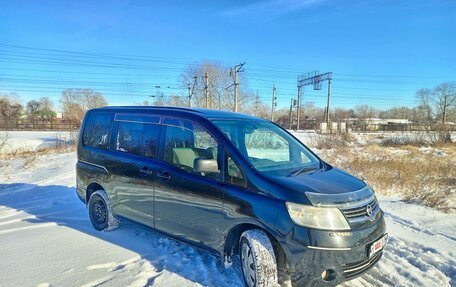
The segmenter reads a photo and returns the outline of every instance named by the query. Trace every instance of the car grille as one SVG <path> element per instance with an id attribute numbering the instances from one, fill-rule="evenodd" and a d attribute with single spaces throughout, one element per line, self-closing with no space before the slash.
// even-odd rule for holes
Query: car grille
<path id="1" fill-rule="evenodd" d="M 342 267 L 343 271 L 343 274 L 345 278 L 351 278 L 357 276 L 373 267 L 375 263 L 379 261 L 381 257 L 383 252 L 381 251 L 375 254 L 370 258 L 369 259 L 346 265 Z"/>
<path id="2" fill-rule="evenodd" d="M 369 216 L 367 213 L 367 208 L 366 208 L 368 204 L 371 205 L 373 211 L 375 210 L 378 204 L 376 199 L 374 198 L 372 201 L 367 204 L 358 207 L 346 209 L 341 209 L 347 219 L 356 219 Z"/>

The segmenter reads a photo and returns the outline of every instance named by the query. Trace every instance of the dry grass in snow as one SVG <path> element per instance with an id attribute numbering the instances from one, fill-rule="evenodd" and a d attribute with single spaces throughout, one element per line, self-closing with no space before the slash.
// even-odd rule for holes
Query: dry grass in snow
<path id="1" fill-rule="evenodd" d="M 359 145 L 353 144 L 339 145 L 330 149 L 322 149 L 317 151 L 326 161 L 351 173 L 363 179 L 371 185 L 377 193 L 388 195 L 397 195 L 410 202 L 420 202 L 428 206 L 450 213 L 456 212 L 456 143 L 442 144 L 437 147 L 420 147 L 408 145 L 393 147 L 387 147 L 377 144 Z"/>

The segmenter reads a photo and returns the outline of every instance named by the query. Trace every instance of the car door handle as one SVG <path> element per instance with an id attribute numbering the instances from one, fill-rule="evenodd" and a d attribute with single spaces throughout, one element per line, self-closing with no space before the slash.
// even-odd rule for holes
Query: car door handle
<path id="1" fill-rule="evenodd" d="M 169 180 L 171 176 L 170 176 L 169 172 L 165 171 L 163 171 L 158 173 L 157 172 L 157 177 L 164 180 Z"/>
<path id="2" fill-rule="evenodd" d="M 140 168 L 139 171 L 140 174 L 149 175 L 153 174 L 153 171 L 146 167 L 142 167 L 144 168 Z"/>

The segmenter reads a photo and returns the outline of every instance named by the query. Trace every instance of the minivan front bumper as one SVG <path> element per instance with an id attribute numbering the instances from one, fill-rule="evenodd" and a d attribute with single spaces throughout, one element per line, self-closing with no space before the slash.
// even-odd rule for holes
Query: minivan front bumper
<path id="1" fill-rule="evenodd" d="M 290 254 L 286 257 L 293 286 L 335 286 L 345 281 L 350 280 L 360 275 L 368 270 L 372 267 L 380 260 L 383 250 L 373 255 L 369 259 L 369 249 L 371 244 L 386 234 L 386 227 L 382 212 L 376 221 L 362 228 L 353 229 L 348 232 L 335 232 L 311 229 L 295 225 L 287 236 L 286 241 L 287 250 Z M 325 281 L 322 278 L 322 272 L 327 271 L 328 276 Z"/>

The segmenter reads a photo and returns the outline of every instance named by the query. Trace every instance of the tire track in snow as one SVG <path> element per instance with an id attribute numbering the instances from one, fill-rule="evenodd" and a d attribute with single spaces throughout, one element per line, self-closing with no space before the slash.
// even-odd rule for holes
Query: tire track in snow
<path id="1" fill-rule="evenodd" d="M 456 237 L 451 236 L 446 234 L 431 230 L 424 229 L 423 227 L 418 226 L 410 220 L 404 219 L 400 217 L 384 211 L 385 217 L 390 219 L 395 222 L 399 224 L 403 227 L 408 228 L 420 233 L 424 233 L 431 236 L 439 236 L 444 237 L 452 241 L 456 241 Z"/>
<path id="2" fill-rule="evenodd" d="M 376 266 L 368 272 L 359 278 L 342 284 L 341 286 L 369 287 L 374 286 L 406 286 L 413 287 L 417 286 L 436 287 L 452 286 L 454 282 L 456 274 L 456 268 L 454 263 L 440 259 L 440 253 L 429 251 L 421 252 L 422 246 L 403 241 L 394 237 L 391 237 L 382 258 Z"/>

